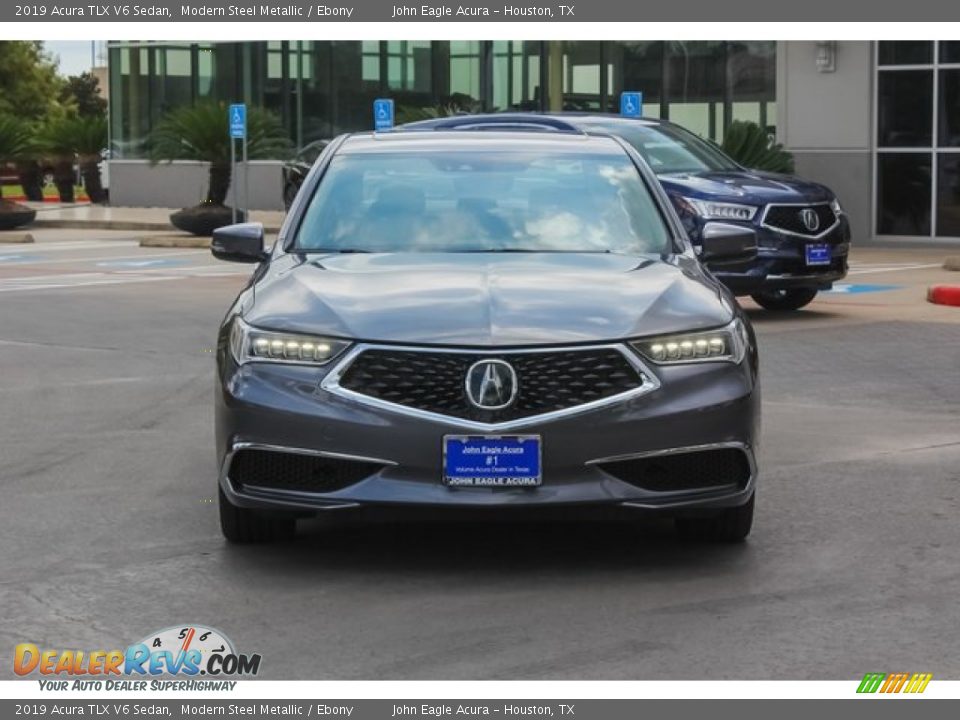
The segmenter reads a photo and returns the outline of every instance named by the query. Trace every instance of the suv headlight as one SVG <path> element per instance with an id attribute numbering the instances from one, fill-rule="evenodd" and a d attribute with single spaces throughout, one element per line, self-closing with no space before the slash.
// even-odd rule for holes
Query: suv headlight
<path id="1" fill-rule="evenodd" d="M 341 339 L 262 330 L 252 327 L 238 317 L 233 320 L 230 332 L 229 343 L 231 353 L 238 364 L 254 361 L 323 365 L 342 353 L 351 343 Z"/>
<path id="2" fill-rule="evenodd" d="M 754 218 L 759 208 L 751 205 L 711 201 L 685 197 L 680 197 L 681 202 L 686 204 L 693 213 L 705 219 L 718 220 L 727 220 L 750 221 Z"/>
<path id="3" fill-rule="evenodd" d="M 737 319 L 725 327 L 712 330 L 660 336 L 633 341 L 631 345 L 647 359 L 659 365 L 668 365 L 701 362 L 727 362 L 738 363 L 742 361 L 748 344 L 748 337 L 745 325 L 741 320 Z"/>
<path id="4" fill-rule="evenodd" d="M 840 204 L 838 199 L 835 197 L 831 200 L 830 205 L 831 209 L 837 217 L 841 216 L 844 212 Z"/>

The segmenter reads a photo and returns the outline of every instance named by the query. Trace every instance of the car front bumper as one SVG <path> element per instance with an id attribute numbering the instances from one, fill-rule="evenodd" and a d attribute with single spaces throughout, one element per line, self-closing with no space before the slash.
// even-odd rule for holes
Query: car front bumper
<path id="1" fill-rule="evenodd" d="M 817 238 L 807 238 L 778 231 L 764 226 L 750 225 L 757 233 L 758 249 L 756 258 L 735 265 L 711 266 L 711 272 L 736 295 L 748 295 L 760 292 L 796 288 L 829 289 L 833 283 L 843 279 L 847 275 L 850 243 L 850 227 L 845 215 L 827 235 Z M 830 246 L 830 264 L 810 266 L 806 264 L 805 249 L 808 244 L 825 244 Z"/>
<path id="2" fill-rule="evenodd" d="M 753 495 L 757 474 L 755 455 L 759 432 L 760 400 L 753 357 L 738 364 L 717 362 L 654 368 L 661 384 L 652 392 L 580 413 L 539 422 L 535 418 L 517 428 L 488 434 L 539 434 L 542 445 L 542 485 L 534 488 L 449 487 L 441 482 L 443 437 L 484 434 L 455 420 L 415 417 L 399 409 L 371 406 L 321 388 L 327 368 L 252 362 L 238 367 L 221 346 L 216 404 L 216 433 L 220 485 L 232 504 L 250 508 L 316 511 L 374 505 L 480 508 L 591 505 L 619 505 L 655 510 L 711 509 L 742 505 Z M 370 474 L 332 492 L 295 491 L 237 483 L 230 473 L 238 452 L 251 449 L 311 456 L 337 461 L 369 463 L 377 468 Z M 641 487 L 610 474 L 608 463 L 626 458 L 667 457 L 731 448 L 741 452 L 749 472 L 738 483 L 700 488 Z"/>

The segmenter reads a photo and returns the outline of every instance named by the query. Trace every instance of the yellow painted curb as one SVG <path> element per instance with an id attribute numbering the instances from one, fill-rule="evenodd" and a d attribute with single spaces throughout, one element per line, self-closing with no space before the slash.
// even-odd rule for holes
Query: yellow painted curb
<path id="1" fill-rule="evenodd" d="M 186 235 L 160 235 L 156 236 L 150 236 L 141 238 L 139 244 L 142 247 L 165 248 L 209 248 L 211 239 L 212 238 Z"/>
<path id="2" fill-rule="evenodd" d="M 34 243 L 35 241 L 31 233 L 9 232 L 0 232 L 0 243 L 15 243 L 19 244 Z"/>

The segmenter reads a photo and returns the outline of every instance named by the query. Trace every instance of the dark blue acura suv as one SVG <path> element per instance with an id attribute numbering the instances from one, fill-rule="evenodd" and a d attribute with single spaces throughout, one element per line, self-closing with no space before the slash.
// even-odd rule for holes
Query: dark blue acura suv
<path id="1" fill-rule="evenodd" d="M 616 135 L 634 147 L 654 171 L 677 210 L 696 250 L 713 223 L 745 225 L 755 230 L 758 243 L 757 254 L 747 260 L 705 263 L 714 275 L 737 296 L 751 295 L 758 304 L 769 310 L 793 311 L 808 305 L 817 294 L 845 276 L 851 234 L 849 222 L 834 193 L 826 186 L 792 176 L 749 169 L 737 164 L 712 143 L 673 123 L 649 118 L 637 119 L 609 115 L 509 113 L 438 118 L 405 125 L 408 130 L 447 129 L 473 129 L 482 124 L 494 129 L 529 125 L 550 132 L 579 131 Z"/>

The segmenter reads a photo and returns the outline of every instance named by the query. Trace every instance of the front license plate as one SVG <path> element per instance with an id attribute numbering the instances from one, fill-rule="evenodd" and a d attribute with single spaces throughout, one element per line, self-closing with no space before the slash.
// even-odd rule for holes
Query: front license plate
<path id="1" fill-rule="evenodd" d="M 829 265 L 831 261 L 831 252 L 830 245 L 826 244 L 807 244 L 805 250 L 806 265 L 810 266 L 825 265 Z"/>
<path id="2" fill-rule="evenodd" d="M 466 487 L 532 487 L 541 485 L 541 440 L 539 436 L 528 435 L 524 436 L 445 436 L 443 440 L 443 483 L 449 486 Z"/>

